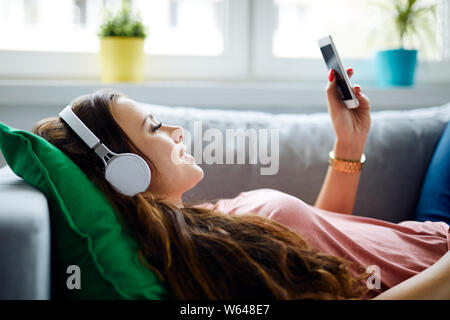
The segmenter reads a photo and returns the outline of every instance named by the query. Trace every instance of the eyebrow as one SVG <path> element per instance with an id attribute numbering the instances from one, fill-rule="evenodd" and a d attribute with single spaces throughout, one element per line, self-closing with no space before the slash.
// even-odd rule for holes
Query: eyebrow
<path id="1" fill-rule="evenodd" d="M 147 120 L 153 118 L 153 115 L 152 114 L 148 114 L 144 119 L 142 123 L 141 128 L 142 128 Z"/>

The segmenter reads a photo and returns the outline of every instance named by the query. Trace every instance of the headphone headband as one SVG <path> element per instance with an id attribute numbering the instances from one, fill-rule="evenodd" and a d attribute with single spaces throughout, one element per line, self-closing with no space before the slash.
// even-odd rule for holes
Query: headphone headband
<path id="1" fill-rule="evenodd" d="M 119 192 L 128 196 L 133 196 L 148 189 L 151 179 L 151 172 L 146 161 L 136 154 L 128 153 L 117 154 L 111 151 L 104 145 L 100 141 L 95 135 L 78 117 L 73 111 L 69 104 L 58 114 L 73 130 L 90 149 L 94 149 L 95 153 L 101 158 L 105 166 L 105 179 Z"/>
<path id="2" fill-rule="evenodd" d="M 75 132 L 89 147 L 89 148 L 93 149 L 96 145 L 100 143 L 100 141 L 92 132 L 75 114 L 72 110 L 71 106 L 67 105 L 59 114 L 59 115 Z"/>

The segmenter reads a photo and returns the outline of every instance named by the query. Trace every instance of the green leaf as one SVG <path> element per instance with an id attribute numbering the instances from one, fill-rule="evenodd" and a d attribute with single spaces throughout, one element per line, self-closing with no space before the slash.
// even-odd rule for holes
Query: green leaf
<path id="1" fill-rule="evenodd" d="M 414 37 L 421 38 L 420 33 L 424 33 L 428 34 L 433 33 L 428 25 L 433 24 L 433 18 L 436 18 L 436 9 L 439 4 L 425 5 L 423 0 L 394 0 L 389 2 L 375 3 L 370 4 L 379 8 L 386 15 L 392 16 L 392 21 L 395 26 L 398 37 L 401 47 L 405 46 L 406 40 L 411 41 Z M 388 26 L 384 25 L 384 29 Z"/>
<path id="2" fill-rule="evenodd" d="M 115 13 L 111 13 L 108 9 L 104 9 L 103 21 L 99 28 L 98 37 L 113 37 L 117 36 L 124 37 L 134 37 L 145 38 L 147 35 L 146 27 L 143 24 L 140 17 L 136 14 L 132 13 L 129 1 L 122 1 L 122 7 L 119 11 Z"/>

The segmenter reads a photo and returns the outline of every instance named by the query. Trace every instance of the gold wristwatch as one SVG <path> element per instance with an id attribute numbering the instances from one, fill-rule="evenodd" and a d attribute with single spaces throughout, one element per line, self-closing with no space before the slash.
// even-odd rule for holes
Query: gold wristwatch
<path id="1" fill-rule="evenodd" d="M 360 160 L 350 160 L 338 158 L 335 158 L 334 154 L 333 150 L 329 152 L 329 165 L 335 170 L 347 173 L 353 173 L 360 172 L 366 160 L 365 154 L 363 153 Z"/>

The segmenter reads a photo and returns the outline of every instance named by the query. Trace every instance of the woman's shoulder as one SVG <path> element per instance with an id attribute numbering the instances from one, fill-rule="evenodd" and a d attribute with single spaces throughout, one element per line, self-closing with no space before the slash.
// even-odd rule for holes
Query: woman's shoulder
<path id="1" fill-rule="evenodd" d="M 225 198 L 217 200 L 211 201 L 211 200 L 195 205 L 201 207 L 207 207 L 209 208 L 220 202 L 236 202 L 244 199 L 249 200 L 247 199 L 252 199 L 256 201 L 267 201 L 274 198 L 283 197 L 293 197 L 288 194 L 278 190 L 269 188 L 257 188 L 259 189 L 254 189 L 246 191 L 241 192 L 235 196 L 231 198 Z"/>
<path id="2" fill-rule="evenodd" d="M 303 202 L 302 200 L 294 196 L 279 190 L 274 189 L 270 188 L 259 188 L 239 193 L 236 197 L 229 199 L 224 199 L 230 202 L 245 202 L 254 203 L 259 205 L 266 204 L 272 204 L 278 206 L 292 202 L 294 203 Z"/>
<path id="3" fill-rule="evenodd" d="M 254 196 L 260 196 L 265 197 L 263 196 L 277 197 L 292 196 L 288 194 L 278 190 L 270 188 L 257 188 L 259 189 L 254 189 L 247 191 L 241 192 L 237 197 L 241 196 L 245 197 Z"/>
<path id="4" fill-rule="evenodd" d="M 242 192 L 233 198 L 219 200 L 214 204 L 208 203 L 205 207 L 212 209 L 221 211 L 227 214 L 232 214 L 253 213 L 271 218 L 290 211 L 308 210 L 306 203 L 294 196 L 278 190 L 270 188 L 260 188 Z"/>

